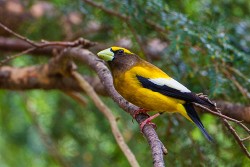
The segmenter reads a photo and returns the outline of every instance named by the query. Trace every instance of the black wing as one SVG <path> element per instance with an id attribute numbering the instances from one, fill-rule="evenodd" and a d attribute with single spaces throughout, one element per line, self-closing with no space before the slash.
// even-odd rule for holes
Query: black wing
<path id="1" fill-rule="evenodd" d="M 211 103 L 207 102 L 202 99 L 195 94 L 191 92 L 183 92 L 179 90 L 172 88 L 166 85 L 158 85 L 152 82 L 147 78 L 137 75 L 136 76 L 137 78 L 144 88 L 150 89 L 151 90 L 155 92 L 158 92 L 166 96 L 167 96 L 178 99 L 183 100 L 187 102 L 195 102 L 197 103 L 206 105 L 211 106 Z"/>
<path id="2" fill-rule="evenodd" d="M 137 75 L 137 78 L 142 85 L 143 87 L 162 94 L 166 96 L 172 97 L 178 99 L 183 100 L 186 102 L 182 105 L 184 106 L 186 110 L 188 115 L 191 119 L 199 128 L 204 135 L 209 141 L 213 141 L 211 137 L 207 132 L 204 127 L 193 106 L 194 105 L 190 103 L 192 102 L 195 102 L 203 105 L 210 106 L 214 106 L 213 104 L 205 99 L 200 98 L 200 97 L 195 94 L 191 92 L 181 92 L 181 91 L 170 87 L 166 85 L 158 85 L 152 82 L 147 78 Z"/>

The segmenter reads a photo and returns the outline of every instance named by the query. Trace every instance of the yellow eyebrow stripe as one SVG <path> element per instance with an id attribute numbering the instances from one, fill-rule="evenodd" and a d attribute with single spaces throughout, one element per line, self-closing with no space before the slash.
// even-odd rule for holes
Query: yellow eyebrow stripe
<path id="1" fill-rule="evenodd" d="M 120 47 L 114 46 L 110 48 L 114 51 L 121 50 L 121 49 L 124 50 L 125 53 L 130 54 L 134 54 L 128 50 L 128 49 Z"/>

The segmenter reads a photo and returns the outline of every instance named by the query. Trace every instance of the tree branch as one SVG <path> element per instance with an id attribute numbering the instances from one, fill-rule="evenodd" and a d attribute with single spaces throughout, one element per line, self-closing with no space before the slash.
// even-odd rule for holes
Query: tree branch
<path id="1" fill-rule="evenodd" d="M 224 119 L 222 119 L 223 122 L 228 129 L 234 137 L 238 144 L 241 148 L 242 150 L 249 159 L 250 159 L 250 154 L 247 149 L 246 147 L 243 143 L 244 141 L 249 139 L 250 135 L 250 132 L 248 128 L 248 134 L 249 136 L 245 138 L 241 139 L 240 137 L 235 130 L 229 123 L 228 120 Z"/>
<path id="2" fill-rule="evenodd" d="M 128 22 L 130 19 L 130 17 L 119 13 L 115 11 L 108 9 L 104 6 L 100 4 L 94 2 L 90 0 L 82 0 L 86 3 L 92 6 L 93 7 L 100 9 L 104 12 L 112 16 L 114 16 L 126 22 Z M 168 31 L 168 30 L 159 25 L 148 19 L 145 20 L 146 23 L 157 31 L 159 32 L 163 32 L 167 33 Z"/>
<path id="3" fill-rule="evenodd" d="M 0 49 L 6 51 L 11 51 L 20 52 L 26 50 L 30 48 L 32 48 L 30 44 L 26 43 L 22 40 L 13 38 L 10 38 L 0 37 Z M 48 47 L 41 48 L 37 48 L 37 49 L 30 52 L 31 53 L 41 54 L 50 55 L 52 54 L 53 50 L 57 50 L 59 51 L 66 47 L 63 46 L 46 46 Z"/>
<path id="4" fill-rule="evenodd" d="M 51 42 L 43 40 L 39 43 L 37 43 L 21 35 L 16 33 L 1 23 L 0 22 L 0 27 L 1 27 L 5 30 L 11 34 L 15 36 L 22 41 L 27 42 L 25 43 L 29 45 L 27 49 L 22 51 L 22 52 L 15 55 L 9 56 L 5 58 L 6 59 L 0 61 L 0 65 L 1 65 L 9 61 L 10 60 L 22 55 L 25 54 L 29 53 L 33 51 L 41 48 L 45 48 L 49 46 L 51 47 L 55 46 L 59 46 L 64 48 L 67 47 L 74 47 L 78 46 L 87 47 L 94 46 L 96 43 L 91 42 L 88 40 L 81 38 L 78 39 L 78 40 L 71 42 L 65 42 L 57 41 Z M 5 40 L 4 42 L 6 42 Z"/>
<path id="5" fill-rule="evenodd" d="M 138 107 L 130 103 L 123 98 L 115 89 L 113 85 L 113 82 L 111 74 L 109 70 L 102 60 L 101 60 L 94 55 L 94 54 L 89 51 L 85 49 L 75 48 L 70 48 L 66 50 L 64 54 L 69 56 L 90 66 L 98 75 L 103 84 L 111 98 L 122 108 L 126 111 L 131 115 L 134 115 L 135 111 L 139 109 Z M 155 167 L 163 167 L 164 165 L 163 154 L 166 154 L 166 149 L 163 145 L 161 141 L 159 139 L 152 125 L 145 125 L 145 126 L 142 131 L 142 132 L 147 139 L 151 147 L 153 158 L 153 162 Z M 139 123 L 143 122 L 148 116 L 144 114 L 140 114 L 135 118 L 138 123 Z"/>
<path id="6" fill-rule="evenodd" d="M 127 145 L 119 129 L 117 124 L 116 119 L 110 110 L 101 100 L 90 85 L 80 74 L 76 72 L 72 72 L 72 75 L 76 80 L 80 86 L 94 102 L 97 107 L 105 116 L 108 120 L 112 130 L 112 132 L 118 144 L 125 155 L 129 162 L 132 167 L 139 167 L 139 165 L 134 155 Z"/>
<path id="7" fill-rule="evenodd" d="M 237 104 L 224 101 L 220 100 L 218 100 L 216 101 L 217 107 L 221 109 L 222 114 L 227 116 L 238 120 L 242 120 L 247 123 L 250 123 L 250 106 L 245 106 L 241 104 Z"/>
<path id="8" fill-rule="evenodd" d="M 7 66 L 0 67 L 0 89 L 19 90 L 42 89 L 46 90 L 57 89 L 64 91 L 82 91 L 82 90 L 74 79 L 70 76 L 64 76 L 58 72 L 53 72 L 49 70 L 50 68 L 50 64 L 43 64 L 45 65 L 41 65 L 25 67 L 19 68 Z M 107 95 L 107 93 L 100 81 L 98 77 L 94 77 L 84 76 L 84 77 L 100 95 Z"/>
<path id="9" fill-rule="evenodd" d="M 71 61 L 71 57 L 61 54 L 62 52 L 58 54 L 55 57 L 50 60 L 47 66 L 51 74 L 59 74 L 65 76 L 71 76 L 75 79 L 82 90 L 83 90 L 91 97 L 95 104 L 98 108 L 106 117 L 109 121 L 112 131 L 113 134 L 116 140 L 122 151 L 123 151 L 129 162 L 132 167 L 139 167 L 139 165 L 133 153 L 132 153 L 127 145 L 124 140 L 116 122 L 116 118 L 114 117 L 112 113 L 107 106 L 103 103 L 95 92 L 92 86 L 78 73 L 74 71 L 76 69 L 76 65 Z M 68 94 L 75 99 L 77 99 L 83 106 L 86 102 L 86 100 L 82 98 L 79 94 L 71 92 L 66 93 Z"/>
<path id="10" fill-rule="evenodd" d="M 102 82 L 108 93 L 113 99 L 115 101 L 120 105 L 120 107 L 132 115 L 134 115 L 134 112 L 139 108 L 128 102 L 119 95 L 114 88 L 111 75 L 109 71 L 102 61 L 96 57 L 95 56 L 95 55 L 87 50 L 79 48 L 69 48 L 64 51 L 63 55 L 66 57 L 71 57 L 83 63 L 87 63 L 94 71 L 96 71 L 99 77 Z M 154 166 L 164 166 L 163 155 L 165 153 L 167 153 L 166 149 L 158 138 L 158 137 L 156 133 L 151 125 L 146 125 L 143 129 L 142 131 L 145 136 L 147 139 L 151 147 L 152 152 L 154 161 Z M 26 50 L 26 52 L 35 50 L 39 48 L 43 48 L 51 46 L 58 46 L 69 47 L 78 46 L 79 44 L 75 42 L 42 42 L 42 44 L 38 45 L 34 45 Z M 58 76 L 63 75 L 67 76 L 67 73 L 61 73 L 67 71 L 67 67 L 68 67 L 67 61 L 64 60 L 64 64 L 62 69 L 58 71 L 52 71 L 52 73 L 57 73 L 60 75 Z M 148 117 L 147 115 L 143 114 L 139 114 L 136 118 L 136 122 L 140 123 Z M 249 139 L 248 138 L 248 137 L 244 139 L 241 140 Z M 55 69 L 61 69 L 59 68 L 52 68 Z M 50 62 L 49 64 L 54 64 Z M 54 60 L 56 59 L 51 59 Z"/>
<path id="11" fill-rule="evenodd" d="M 34 55 L 35 56 L 48 56 L 53 55 L 54 50 L 55 51 L 59 51 L 58 52 L 64 49 L 66 47 L 57 45 L 53 46 L 47 46 L 43 48 L 37 48 L 35 49 L 32 47 L 27 43 L 19 39 L 14 38 L 2 37 L 0 35 L 0 50 L 6 52 L 10 51 L 11 52 L 19 52 L 18 55 L 26 53 L 26 52 Z M 149 40 L 149 43 L 145 43 L 144 46 L 145 44 L 144 52 L 146 52 L 145 54 L 150 56 L 150 59 L 155 60 L 159 60 L 162 48 L 160 48 L 160 51 L 155 45 L 155 43 L 152 47 Z M 104 44 L 99 44 L 94 47 L 94 50 L 98 51 L 108 47 L 110 45 Z M 116 45 L 122 45 L 118 42 L 117 44 L 113 44 Z M 83 48 L 87 48 L 91 46 L 86 46 Z M 161 44 L 160 42 L 160 45 L 165 45 L 163 43 Z M 2 56 L 0 55 L 0 57 L 4 57 Z"/>
<path id="12" fill-rule="evenodd" d="M 199 107 L 208 112 L 212 114 L 220 117 L 225 125 L 228 129 L 230 132 L 234 137 L 238 144 L 241 148 L 242 150 L 249 159 L 250 159 L 250 154 L 247 149 L 243 142 L 246 140 L 248 140 L 250 137 L 250 129 L 243 124 L 242 121 L 239 121 L 228 117 L 222 114 L 219 108 L 214 108 L 216 109 L 211 110 L 208 108 L 196 103 L 194 103 L 194 105 Z M 246 131 L 248 136 L 242 139 L 236 131 L 229 123 L 228 121 L 231 121 L 237 124 Z M 201 94 L 200 97 L 202 97 L 207 98 Z"/>
<path id="13" fill-rule="evenodd" d="M 49 90 L 54 89 L 58 89 L 64 91 L 82 91 L 82 90 L 74 79 L 70 76 L 64 76 L 59 73 L 53 73 L 49 70 L 50 68 L 48 63 L 43 65 L 32 66 L 26 67 L 21 67 L 19 68 L 7 66 L 0 67 L 0 89 L 21 90 L 40 89 Z M 242 120 L 246 123 L 250 123 L 250 106 L 246 106 L 239 104 L 232 103 L 220 100 L 215 101 L 217 105 L 221 110 L 222 114 L 234 119 L 238 120 Z M 84 77 L 92 86 L 98 94 L 106 96 L 108 95 L 106 89 L 98 77 L 94 77 L 84 76 Z"/>
<path id="14" fill-rule="evenodd" d="M 12 34 L 21 40 L 24 41 L 30 45 L 35 47 L 39 46 L 37 44 L 27 38 L 24 37 L 16 33 L 10 29 L 0 22 L 0 27 L 1 27 L 5 30 L 11 34 Z"/>

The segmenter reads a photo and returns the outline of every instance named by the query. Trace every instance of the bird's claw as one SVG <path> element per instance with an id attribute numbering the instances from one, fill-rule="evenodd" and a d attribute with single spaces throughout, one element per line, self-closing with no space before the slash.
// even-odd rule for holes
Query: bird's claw
<path id="1" fill-rule="evenodd" d="M 140 127 L 141 133 L 143 129 L 146 124 L 151 125 L 152 125 L 154 129 L 158 129 L 157 128 L 156 124 L 153 123 L 149 120 L 148 119 L 144 120 L 141 124 L 140 122 Z"/>
<path id="2" fill-rule="evenodd" d="M 135 117 L 141 113 L 143 113 L 149 116 L 147 113 L 149 110 L 148 109 L 140 108 L 138 110 L 134 111 L 133 118 L 133 119 L 137 118 Z"/>
<path id="3" fill-rule="evenodd" d="M 149 124 L 153 126 L 155 130 L 157 127 L 153 122 L 152 124 L 151 120 L 152 120 L 160 115 L 160 113 L 158 113 L 154 115 L 149 117 L 150 118 L 145 119 L 144 121 L 140 123 L 140 127 L 141 131 L 141 133 L 143 129 L 146 124 Z"/>
<path id="4" fill-rule="evenodd" d="M 216 104 L 209 99 L 207 95 L 205 95 L 202 93 L 198 93 L 197 96 L 204 100 L 205 100 L 216 107 Z"/>

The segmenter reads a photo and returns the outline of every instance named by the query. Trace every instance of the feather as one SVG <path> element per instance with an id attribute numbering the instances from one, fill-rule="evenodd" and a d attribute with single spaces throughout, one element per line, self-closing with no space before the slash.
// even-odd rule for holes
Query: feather
<path id="1" fill-rule="evenodd" d="M 167 96 L 188 102 L 195 102 L 199 104 L 211 107 L 214 107 L 214 105 L 210 102 L 203 98 L 201 98 L 195 94 L 190 91 L 184 91 L 183 87 L 182 90 L 182 92 L 180 89 L 176 89 L 165 84 L 159 84 L 159 81 L 157 85 L 156 83 L 155 80 L 150 79 L 137 75 L 137 78 L 142 85 L 143 87 L 162 94 L 166 96 Z M 169 81 L 172 83 L 175 83 L 171 81 Z M 182 86 L 177 86 L 178 88 Z"/>
<path id="2" fill-rule="evenodd" d="M 191 92 L 191 91 L 177 81 L 171 78 L 170 79 L 162 78 L 155 78 L 153 79 L 149 79 L 149 81 L 150 81 L 157 85 L 162 86 L 166 85 L 167 86 L 180 91 L 183 92 Z"/>
<path id="3" fill-rule="evenodd" d="M 185 107 L 183 108 L 185 108 L 188 115 L 191 119 L 198 127 L 203 134 L 209 141 L 213 141 L 212 137 L 208 134 L 203 125 L 200 119 L 193 106 L 194 105 L 190 103 L 186 103 L 182 105 Z"/>

